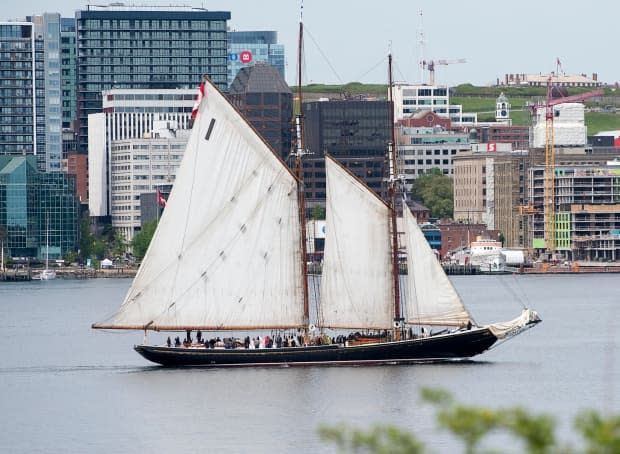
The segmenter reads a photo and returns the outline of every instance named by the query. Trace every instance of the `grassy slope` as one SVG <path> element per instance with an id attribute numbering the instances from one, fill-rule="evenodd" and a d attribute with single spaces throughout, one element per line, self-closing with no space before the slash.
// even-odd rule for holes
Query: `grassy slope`
<path id="1" fill-rule="evenodd" d="M 464 84 L 452 88 L 451 103 L 463 105 L 464 112 L 477 112 L 479 121 L 495 121 L 495 99 L 502 91 L 508 98 L 511 105 L 511 116 L 514 125 L 530 125 L 530 115 L 526 105 L 533 99 L 544 99 L 547 90 L 543 87 L 527 87 L 523 88 L 503 87 L 476 87 L 469 84 Z M 378 84 L 370 85 L 353 82 L 345 85 L 334 85 L 312 84 L 304 87 L 305 93 L 346 94 L 352 95 L 363 94 L 378 96 L 386 96 L 387 85 Z M 585 119 L 588 130 L 588 135 L 593 135 L 601 131 L 620 130 L 620 109 L 618 114 L 603 112 L 586 112 Z M 614 89 L 605 88 L 604 101 L 595 100 L 585 103 L 590 106 L 596 106 L 598 102 L 605 105 L 612 104 L 620 107 L 620 98 Z M 568 95 L 586 92 L 591 89 L 568 89 Z M 291 88 L 296 92 L 296 87 Z"/>

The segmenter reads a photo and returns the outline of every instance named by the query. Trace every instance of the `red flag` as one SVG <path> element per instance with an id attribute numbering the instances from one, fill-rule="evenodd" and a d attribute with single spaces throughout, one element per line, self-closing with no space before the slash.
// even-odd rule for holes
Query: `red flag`
<path id="1" fill-rule="evenodd" d="M 202 80 L 200 84 L 197 97 L 192 111 L 191 118 L 193 120 L 195 120 L 196 116 L 197 116 L 200 104 L 202 99 L 204 95 L 204 80 Z"/>
<path id="2" fill-rule="evenodd" d="M 158 189 L 157 192 L 157 200 L 160 207 L 165 208 L 167 204 L 167 202 L 162 192 Z"/>

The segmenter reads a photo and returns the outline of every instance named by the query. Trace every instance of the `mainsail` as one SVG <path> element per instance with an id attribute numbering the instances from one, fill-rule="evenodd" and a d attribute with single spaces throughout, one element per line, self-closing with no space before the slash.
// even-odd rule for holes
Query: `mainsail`
<path id="1" fill-rule="evenodd" d="M 326 156 L 326 196 L 327 200 L 326 217 L 326 234 L 322 275 L 320 312 L 322 317 L 320 322 L 323 326 L 368 329 L 388 329 L 392 327 L 393 313 L 393 304 L 388 215 L 388 208 L 385 203 L 331 157 Z"/>
<path id="2" fill-rule="evenodd" d="M 303 325 L 303 316 L 300 227 L 297 197 L 297 180 L 287 167 L 216 87 L 207 81 L 204 88 L 204 96 L 171 194 L 148 251 L 121 307 L 111 321 L 94 325 L 99 328 L 172 330 L 195 329 L 247 329 L 299 327 Z"/>
<path id="3" fill-rule="evenodd" d="M 403 210 L 408 273 L 407 286 L 407 298 L 406 323 L 449 326 L 464 326 L 472 319 L 427 241 L 408 207 L 404 203 Z"/>

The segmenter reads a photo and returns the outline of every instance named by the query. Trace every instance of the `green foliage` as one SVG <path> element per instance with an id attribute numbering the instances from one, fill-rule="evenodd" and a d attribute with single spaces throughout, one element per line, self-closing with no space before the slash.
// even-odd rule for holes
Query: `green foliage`
<path id="1" fill-rule="evenodd" d="M 412 189 L 412 198 L 420 202 L 430 210 L 430 217 L 435 218 L 452 218 L 453 214 L 453 180 L 448 175 L 444 175 L 439 169 L 433 168 L 428 172 L 420 176 L 414 181 Z"/>
<path id="2" fill-rule="evenodd" d="M 107 250 L 107 243 L 99 238 L 93 238 L 91 249 L 91 253 L 90 257 L 94 257 L 99 260 L 101 260 L 105 258 Z"/>
<path id="3" fill-rule="evenodd" d="M 139 261 L 143 258 L 147 250 L 156 229 L 158 220 L 155 219 L 144 224 L 141 231 L 135 235 L 132 241 L 133 254 Z"/>
<path id="4" fill-rule="evenodd" d="M 111 244 L 111 252 L 115 257 L 124 255 L 128 248 L 128 245 L 124 237 L 121 232 L 115 230 Z"/>
<path id="5" fill-rule="evenodd" d="M 466 454 L 486 453 L 480 445 L 487 436 L 500 432 L 507 434 L 528 454 L 611 454 L 620 453 L 620 416 L 604 417 L 593 411 L 582 412 L 575 420 L 575 426 L 583 438 L 584 448 L 580 450 L 569 446 L 559 445 L 555 437 L 556 422 L 551 416 L 543 414 L 535 414 L 519 407 L 493 409 L 458 404 L 448 392 L 435 389 L 422 389 L 421 398 L 437 408 L 437 419 L 440 427 L 448 431 L 462 442 Z M 332 428 L 324 426 L 318 430 L 322 439 L 336 444 L 341 452 L 360 452 L 380 454 L 387 453 L 425 453 L 429 452 L 413 433 L 391 426 L 376 426 L 367 431 L 357 430 L 342 425 Z M 514 445 L 509 452 L 514 452 Z"/>
<path id="6" fill-rule="evenodd" d="M 575 426 L 585 439 L 586 444 L 584 454 L 607 454 L 620 453 L 620 416 L 612 416 L 604 418 L 599 414 L 593 411 L 587 411 L 580 414 L 575 421 Z"/>
<path id="7" fill-rule="evenodd" d="M 376 426 L 368 431 L 354 430 L 342 425 L 340 427 L 332 428 L 324 426 L 319 429 L 319 433 L 323 440 L 330 441 L 336 444 L 341 452 L 367 452 L 379 454 L 420 454 L 424 453 L 424 445 L 416 439 L 413 435 L 394 427 L 386 426 Z"/>
<path id="8" fill-rule="evenodd" d="M 312 207 L 311 215 L 311 219 L 316 220 L 324 220 L 325 218 L 325 210 L 321 205 L 317 204 Z"/>
<path id="9" fill-rule="evenodd" d="M 79 252 L 79 257 L 80 261 L 84 262 L 93 255 L 95 238 L 93 234 L 90 231 L 90 223 L 89 218 L 87 212 L 82 217 L 80 221 L 80 229 Z"/>
<path id="10" fill-rule="evenodd" d="M 79 257 L 78 253 L 73 251 L 70 251 L 66 252 L 63 258 L 65 262 L 65 264 L 69 265 L 78 261 Z"/>

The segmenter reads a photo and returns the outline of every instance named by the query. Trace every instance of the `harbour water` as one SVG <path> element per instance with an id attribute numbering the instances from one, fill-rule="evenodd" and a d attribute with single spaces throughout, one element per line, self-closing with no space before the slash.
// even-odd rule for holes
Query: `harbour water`
<path id="1" fill-rule="evenodd" d="M 15 453 L 135 453 L 336 452 L 335 447 L 319 440 L 318 426 L 344 423 L 362 429 L 378 424 L 393 424 L 413 431 L 437 453 L 462 452 L 456 441 L 436 426 L 435 409 L 419 400 L 420 387 L 438 387 L 452 392 L 461 402 L 495 408 L 516 405 L 553 415 L 559 421 L 561 439 L 572 439 L 572 419 L 580 410 L 589 408 L 620 414 L 620 302 L 617 291 L 620 276 L 613 274 L 580 275 L 453 276 L 452 280 L 479 324 L 510 319 L 520 313 L 520 301 L 538 310 L 544 323 L 469 362 L 405 366 L 226 369 L 165 369 L 149 364 L 134 352 L 131 346 L 142 341 L 142 334 L 91 331 L 91 322 L 101 321 L 117 309 L 129 285 L 130 279 L 59 280 L 44 282 L 0 282 L 0 426 L 0 452 Z"/>

